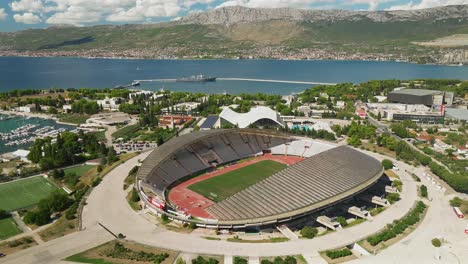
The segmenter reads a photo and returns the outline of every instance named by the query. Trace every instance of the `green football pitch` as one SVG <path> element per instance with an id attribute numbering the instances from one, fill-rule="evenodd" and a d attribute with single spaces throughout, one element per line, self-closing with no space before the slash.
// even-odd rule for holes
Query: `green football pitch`
<path id="1" fill-rule="evenodd" d="M 284 169 L 287 165 L 274 161 L 268 160 L 264 160 L 221 175 L 190 185 L 188 189 L 198 193 L 216 202 L 219 202 L 248 187 L 255 184 L 264 179 Z"/>
<path id="2" fill-rule="evenodd" d="M 11 217 L 9 218 L 8 218 L 0 220 L 0 240 L 2 240 L 16 235 L 22 232 Z"/>
<path id="3" fill-rule="evenodd" d="M 59 190 L 57 186 L 50 182 L 46 179 L 42 177 L 34 177 L 11 182 L 0 184 L 0 209 L 11 211 L 32 206 L 38 203 L 42 199 L 46 197 L 54 191 Z"/>

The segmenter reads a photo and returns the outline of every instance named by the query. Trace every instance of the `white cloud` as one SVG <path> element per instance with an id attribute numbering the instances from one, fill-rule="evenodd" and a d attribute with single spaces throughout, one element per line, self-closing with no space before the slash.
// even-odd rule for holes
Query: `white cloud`
<path id="1" fill-rule="evenodd" d="M 461 5 L 468 4 L 468 0 L 422 0 L 418 2 L 415 2 L 412 1 L 406 4 L 398 5 L 391 6 L 388 10 L 410 10 L 419 9 L 430 8 L 439 6 L 456 5 Z"/>
<path id="2" fill-rule="evenodd" d="M 58 12 L 49 17 L 46 21 L 46 23 L 51 24 L 61 24 L 82 25 L 88 23 L 93 23 L 101 21 L 102 17 L 101 12 L 97 11 L 92 8 L 88 8 L 79 6 L 69 6 L 66 10 L 62 12 Z"/>
<path id="3" fill-rule="evenodd" d="M 149 20 L 153 18 L 166 17 L 170 17 L 177 16 L 182 9 L 180 3 L 176 0 L 138 0 L 135 5 L 128 9 L 122 8 L 117 9 L 116 12 L 111 14 L 106 17 L 106 20 L 112 22 L 135 22 Z"/>
<path id="4" fill-rule="evenodd" d="M 4 8 L 0 8 L 0 20 L 5 20 L 7 16 L 7 15 Z"/>
<path id="5" fill-rule="evenodd" d="M 37 24 L 43 21 L 41 19 L 39 16 L 32 13 L 27 12 L 27 13 L 20 14 L 16 14 L 13 16 L 14 20 L 18 23 L 29 24 Z"/>
<path id="6" fill-rule="evenodd" d="M 42 11 L 44 7 L 43 5 L 43 1 L 41 0 L 22 0 L 18 1 L 15 1 L 9 4 L 12 11 L 19 12 L 26 12 L 33 13 Z"/>

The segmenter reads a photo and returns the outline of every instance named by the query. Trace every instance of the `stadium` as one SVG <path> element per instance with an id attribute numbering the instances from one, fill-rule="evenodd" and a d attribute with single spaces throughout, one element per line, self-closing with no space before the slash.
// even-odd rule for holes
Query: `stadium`
<path id="1" fill-rule="evenodd" d="M 190 133 L 174 138 L 157 148 L 145 160 L 137 173 L 137 187 L 140 196 L 148 209 L 159 215 L 166 214 L 172 219 L 183 222 L 192 222 L 203 227 L 237 229 L 273 225 L 290 221 L 344 201 L 372 187 L 383 174 L 383 169 L 379 161 L 361 152 L 346 146 L 341 146 L 305 138 L 296 137 L 275 131 L 251 129 L 217 129 Z"/>

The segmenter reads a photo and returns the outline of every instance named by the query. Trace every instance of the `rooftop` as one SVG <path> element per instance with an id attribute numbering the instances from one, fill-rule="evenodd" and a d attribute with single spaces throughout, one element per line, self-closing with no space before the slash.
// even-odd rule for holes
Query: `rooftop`
<path id="1" fill-rule="evenodd" d="M 389 93 L 398 94 L 412 95 L 421 96 L 430 95 L 442 93 L 444 92 L 436 90 L 420 89 L 402 89 L 400 90 L 395 90 Z"/>
<path id="2" fill-rule="evenodd" d="M 341 146 L 320 153 L 294 165 L 290 166 L 258 183 L 243 190 L 226 199 L 207 208 L 208 212 L 216 217 L 219 221 L 232 224 L 237 222 L 247 224 L 253 222 L 271 221 L 275 219 L 285 218 L 313 211 L 346 198 L 372 185 L 382 175 L 382 166 L 377 160 L 347 146 Z"/>

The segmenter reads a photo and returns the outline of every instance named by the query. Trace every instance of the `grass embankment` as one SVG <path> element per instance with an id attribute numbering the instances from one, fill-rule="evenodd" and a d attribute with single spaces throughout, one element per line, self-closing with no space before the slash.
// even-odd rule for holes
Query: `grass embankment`
<path id="1" fill-rule="evenodd" d="M 149 247 L 144 245 L 125 242 L 123 241 L 112 241 L 88 250 L 71 256 L 64 259 L 67 261 L 82 263 L 103 264 L 117 264 L 138 263 L 147 264 L 145 263 L 167 264 L 171 264 L 175 262 L 178 252 Z"/>
<path id="2" fill-rule="evenodd" d="M 286 166 L 285 164 L 269 160 L 264 160 L 230 172 L 190 185 L 188 188 L 216 202 L 219 202 L 248 187 L 255 184 L 279 171 L 283 170 Z"/>
<path id="3" fill-rule="evenodd" d="M 61 216 L 53 225 L 43 230 L 38 233 L 42 240 L 47 241 L 62 237 L 68 234 L 72 233 L 76 231 L 77 223 L 77 219 L 66 219 L 65 216 Z"/>
<path id="4" fill-rule="evenodd" d="M 0 240 L 6 239 L 14 236 L 18 234 L 22 233 L 22 231 L 17 225 L 13 218 L 9 217 L 8 218 L 2 219 L 0 221 Z"/>
<path id="5" fill-rule="evenodd" d="M 125 139 L 123 140 L 129 139 L 134 137 L 132 135 L 137 132 L 140 128 L 140 124 L 135 124 L 133 125 L 129 125 L 125 126 L 113 133 L 112 134 L 112 138 L 116 139 L 121 138 Z"/>
<path id="6" fill-rule="evenodd" d="M 24 237 L 19 239 L 7 242 L 0 243 L 0 252 L 1 252 L 7 255 L 10 255 L 14 253 L 38 244 L 35 241 L 32 237 Z"/>
<path id="7" fill-rule="evenodd" d="M 33 177 L 11 182 L 0 184 L 0 208 L 7 211 L 12 211 L 33 206 L 37 204 L 41 199 L 46 198 L 49 194 L 60 189 L 57 186 L 48 180 L 43 177 L 37 176 L 39 177 Z"/>

